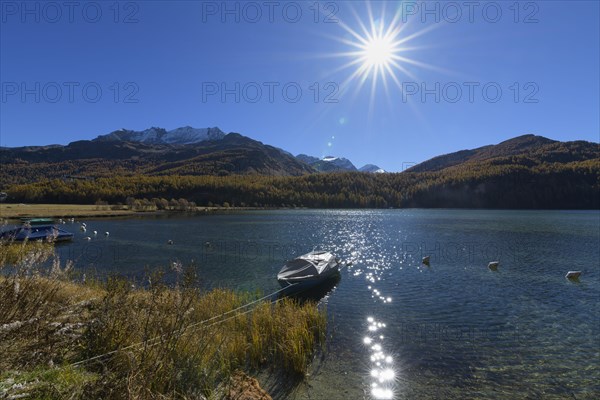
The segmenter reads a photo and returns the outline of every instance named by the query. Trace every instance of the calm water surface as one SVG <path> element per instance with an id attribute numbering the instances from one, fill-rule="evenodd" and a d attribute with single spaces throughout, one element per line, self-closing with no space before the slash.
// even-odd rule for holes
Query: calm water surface
<path id="1" fill-rule="evenodd" d="M 600 213 L 593 211 L 375 210 L 363 211 L 319 210 L 239 212 L 231 215 L 147 217 L 130 219 L 88 220 L 85 235 L 69 223 L 65 227 L 77 232 L 75 242 L 58 247 L 63 258 L 74 258 L 79 268 L 101 272 L 116 272 L 141 279 L 145 270 L 178 262 L 195 264 L 203 286 L 256 290 L 268 293 L 279 289 L 275 276 L 284 261 L 317 248 L 330 250 L 353 264 L 342 271 L 341 283 L 320 303 L 328 309 L 329 329 L 326 352 L 312 366 L 307 381 L 282 397 L 295 399 L 562 398 L 600 398 Z M 568 281 L 564 276 L 569 269 L 584 271 L 579 282 Z M 487 263 L 499 259 L 498 272 L 489 271 Z M 100 233 L 88 243 L 82 239 L 95 229 Z M 420 264 L 424 255 L 432 256 L 430 267 Z"/>

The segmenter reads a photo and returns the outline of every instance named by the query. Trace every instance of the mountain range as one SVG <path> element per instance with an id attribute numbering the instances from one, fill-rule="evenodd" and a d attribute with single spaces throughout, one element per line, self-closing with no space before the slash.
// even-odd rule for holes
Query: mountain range
<path id="1" fill-rule="evenodd" d="M 123 129 L 104 135 L 99 136 L 93 141 L 122 141 L 139 142 L 149 144 L 177 144 L 182 145 L 199 143 L 204 141 L 217 140 L 221 140 L 227 135 L 217 127 L 211 128 L 194 128 L 186 126 L 168 131 L 162 128 L 153 127 L 142 131 L 135 131 Z"/>
<path id="2" fill-rule="evenodd" d="M 564 164 L 573 162 L 597 159 L 600 157 L 599 144 L 585 141 L 576 141 L 562 142 L 531 134 L 527 134 L 507 140 L 495 145 L 489 145 L 470 150 L 464 150 L 436 157 L 409 168 L 406 172 L 428 172 L 448 170 L 454 167 L 476 167 L 498 165 L 520 165 L 530 167 L 536 165 L 557 163 Z"/>
<path id="3" fill-rule="evenodd" d="M 227 135 L 217 127 L 209 128 L 195 128 L 188 126 L 167 131 L 162 128 L 153 127 L 142 131 L 134 131 L 124 129 L 97 137 L 94 141 L 108 141 L 117 142 L 121 141 L 136 142 L 157 145 L 186 145 L 199 144 L 206 141 L 216 141 L 224 138 Z M 317 172 L 338 172 L 342 171 L 385 172 L 384 170 L 372 164 L 366 165 L 358 170 L 351 161 L 342 157 L 328 156 L 321 158 L 300 154 L 295 157 L 300 161 L 309 165 Z"/>
<path id="4" fill-rule="evenodd" d="M 3 167 L 0 173 L 0 184 L 33 182 L 38 180 L 70 177 L 85 178 L 94 178 L 119 174 L 172 175 L 206 175 L 253 174 L 282 176 L 321 172 L 357 171 L 356 167 L 347 159 L 340 157 L 325 157 L 321 159 L 304 155 L 294 156 L 288 152 L 236 133 L 226 134 L 217 127 L 207 128 L 195 128 L 187 126 L 167 131 L 162 128 L 154 127 L 141 131 L 122 129 L 88 140 L 75 141 L 66 145 L 32 146 L 12 148 L 0 148 L 0 163 Z M 384 171 L 378 167 L 368 165 L 366 171 Z"/>
<path id="5" fill-rule="evenodd" d="M 248 204 L 260 206 L 299 205 L 309 207 L 442 207 L 560 209 L 600 208 L 600 157 L 599 144 L 585 141 L 562 142 L 535 135 L 523 135 L 495 144 L 434 157 L 401 173 L 386 173 L 374 164 L 357 169 L 347 158 L 330 156 L 319 158 L 301 154 L 296 157 L 286 151 L 235 133 L 226 134 L 217 128 L 196 129 L 185 127 L 169 131 L 159 128 L 151 128 L 144 131 L 119 130 L 90 140 L 77 141 L 64 146 L 59 145 L 0 148 L 0 190 L 7 192 L 11 201 L 27 202 L 90 203 L 101 199 L 113 202 L 124 202 L 126 197 L 151 198 L 182 198 L 202 204 Z"/>

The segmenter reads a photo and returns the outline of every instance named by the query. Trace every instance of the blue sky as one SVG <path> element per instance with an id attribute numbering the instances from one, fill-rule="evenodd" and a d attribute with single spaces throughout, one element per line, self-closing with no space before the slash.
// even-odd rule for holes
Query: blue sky
<path id="1" fill-rule="evenodd" d="M 371 162 L 393 172 L 440 154 L 499 142 L 528 132 L 560 140 L 599 140 L 599 47 L 600 3 L 593 1 L 480 2 L 469 7 L 463 2 L 275 2 L 149 1 L 127 2 L 81 2 L 71 8 L 63 3 L 1 1 L 0 70 L 1 77 L 0 146 L 63 144 L 124 128 L 139 130 L 154 126 L 170 129 L 187 125 L 198 127 L 217 126 L 227 132 L 235 131 L 297 154 L 346 156 L 358 166 Z M 349 79 L 362 65 L 360 49 L 351 44 L 366 36 L 360 25 L 401 29 L 389 42 L 401 42 L 387 52 L 400 57 L 388 72 L 374 79 L 373 72 Z"/>

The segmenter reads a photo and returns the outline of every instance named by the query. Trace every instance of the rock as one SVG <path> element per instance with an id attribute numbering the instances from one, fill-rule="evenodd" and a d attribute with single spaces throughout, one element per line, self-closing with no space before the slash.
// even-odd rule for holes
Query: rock
<path id="1" fill-rule="evenodd" d="M 224 399 L 229 400 L 272 400 L 271 396 L 261 388 L 258 381 L 254 378 L 250 377 L 241 371 L 237 371 L 232 376 L 228 386 L 225 391 Z"/>

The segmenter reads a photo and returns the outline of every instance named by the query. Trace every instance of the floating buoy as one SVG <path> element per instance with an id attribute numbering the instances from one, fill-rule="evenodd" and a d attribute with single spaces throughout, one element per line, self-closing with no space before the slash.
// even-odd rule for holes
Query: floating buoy
<path id="1" fill-rule="evenodd" d="M 97 235 L 97 231 L 95 229 L 93 232 L 94 235 Z"/>
<path id="2" fill-rule="evenodd" d="M 173 240 L 168 240 L 167 243 L 169 245 L 173 245 L 174 244 Z"/>
<path id="3" fill-rule="evenodd" d="M 573 280 L 577 280 L 581 274 L 581 271 L 568 271 L 566 275 L 565 274 L 565 278 Z"/>
<path id="4" fill-rule="evenodd" d="M 105 236 L 109 236 L 109 232 L 107 232 L 109 231 L 105 232 Z"/>
<path id="5" fill-rule="evenodd" d="M 91 237 L 87 236 L 84 238 L 84 239 L 88 241 L 91 240 Z"/>
<path id="6" fill-rule="evenodd" d="M 499 261 L 493 261 L 488 263 L 488 267 L 491 271 L 492 270 L 496 271 L 499 265 Z"/>
<path id="7" fill-rule="evenodd" d="M 82 232 L 86 232 L 86 227 L 85 226 L 81 226 L 80 229 Z"/>
<path id="8" fill-rule="evenodd" d="M 422 264 L 424 264 L 428 266 L 430 265 L 430 256 L 424 256 L 422 260 Z"/>

